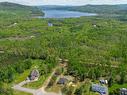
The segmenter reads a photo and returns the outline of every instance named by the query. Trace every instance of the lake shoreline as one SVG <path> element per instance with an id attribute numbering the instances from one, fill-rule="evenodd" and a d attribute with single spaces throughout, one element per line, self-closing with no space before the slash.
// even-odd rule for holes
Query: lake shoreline
<path id="1" fill-rule="evenodd" d="M 95 16 L 99 15 L 95 13 L 81 12 L 75 11 L 61 10 L 43 10 L 44 14 L 44 16 L 37 16 L 34 18 L 59 18 L 57 19 L 62 18 L 77 18 L 85 16 L 86 17 Z"/>

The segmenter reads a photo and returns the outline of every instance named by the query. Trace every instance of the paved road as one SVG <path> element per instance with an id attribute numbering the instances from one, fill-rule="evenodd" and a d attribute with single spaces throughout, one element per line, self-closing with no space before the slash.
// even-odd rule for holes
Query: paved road
<path id="1" fill-rule="evenodd" d="M 45 89 L 48 85 L 51 79 L 55 73 L 56 71 L 59 67 L 56 67 L 52 72 L 50 76 L 48 78 L 44 83 L 41 89 Z"/>
<path id="2" fill-rule="evenodd" d="M 25 92 L 33 94 L 37 91 L 36 90 L 27 88 L 22 87 L 18 85 L 14 85 L 16 86 L 12 87 L 13 89 Z"/>
<path id="3" fill-rule="evenodd" d="M 58 93 L 46 92 L 45 89 L 48 85 L 51 79 L 52 78 L 56 71 L 59 67 L 59 66 L 55 68 L 49 77 L 45 82 L 41 88 L 34 93 L 34 95 L 62 95 L 61 92 Z"/>
<path id="4" fill-rule="evenodd" d="M 42 88 L 38 90 L 32 95 L 61 95 L 63 94 L 59 93 L 47 92 L 43 89 Z"/>

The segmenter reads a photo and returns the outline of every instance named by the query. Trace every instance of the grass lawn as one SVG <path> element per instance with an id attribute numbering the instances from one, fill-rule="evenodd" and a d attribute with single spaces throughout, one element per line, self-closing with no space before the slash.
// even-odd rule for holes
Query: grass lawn
<path id="1" fill-rule="evenodd" d="M 59 93 L 61 89 L 61 87 L 57 85 L 55 85 L 51 87 L 46 89 L 47 92 L 52 92 Z"/>
<path id="2" fill-rule="evenodd" d="M 39 64 L 43 61 L 39 60 L 32 60 L 33 64 L 33 66 L 29 69 L 25 71 L 21 74 L 20 75 L 18 74 L 17 73 L 16 78 L 13 82 L 13 83 L 10 84 L 14 85 L 12 84 L 17 84 L 25 80 L 33 69 L 35 68 L 33 67 L 37 67 L 38 69 L 38 64 Z M 42 86 L 44 82 L 48 77 L 50 74 L 46 74 L 48 75 L 44 75 L 40 76 L 38 81 L 26 84 L 25 86 L 24 84 L 24 87 L 33 89 L 37 89 L 41 87 L 42 87 Z"/>
<path id="3" fill-rule="evenodd" d="M 15 90 L 14 91 L 13 95 L 31 95 L 33 94 L 28 93 Z"/>
<path id="4" fill-rule="evenodd" d="M 13 83 L 17 84 L 25 80 L 33 69 L 35 69 L 33 68 L 38 66 L 38 63 L 42 62 L 39 60 L 32 60 L 33 64 L 30 69 L 26 70 L 21 74 L 20 75 L 18 74 L 17 73 L 16 78 Z"/>
<path id="5" fill-rule="evenodd" d="M 118 84 L 113 84 L 112 87 L 109 88 L 109 90 L 110 92 L 116 89 L 123 88 L 127 88 L 127 83 L 126 83 L 122 85 Z"/>
<path id="6" fill-rule="evenodd" d="M 30 73 L 31 69 L 25 71 L 23 71 L 25 72 L 21 74 L 16 76 L 16 79 L 14 81 L 15 84 L 17 84 L 23 81 L 27 78 Z"/>

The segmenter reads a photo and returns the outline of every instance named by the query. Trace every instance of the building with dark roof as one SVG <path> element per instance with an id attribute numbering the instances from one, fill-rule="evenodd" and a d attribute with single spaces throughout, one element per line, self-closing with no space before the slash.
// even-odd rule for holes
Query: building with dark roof
<path id="1" fill-rule="evenodd" d="M 56 83 L 59 84 L 63 84 L 63 85 L 67 83 L 68 80 L 65 78 L 60 78 L 58 82 Z"/>

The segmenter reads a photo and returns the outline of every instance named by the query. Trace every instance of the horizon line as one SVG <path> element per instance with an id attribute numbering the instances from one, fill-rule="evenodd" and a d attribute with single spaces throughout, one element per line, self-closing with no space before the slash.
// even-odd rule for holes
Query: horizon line
<path id="1" fill-rule="evenodd" d="M 1 2 L 0 0 L 0 3 L 9 3 L 22 5 L 29 6 L 81 6 L 94 5 L 127 5 L 127 3 L 123 4 L 122 3 L 120 4 L 86 4 L 76 5 L 64 4 L 35 4 L 31 5 L 27 4 L 23 4 L 14 2 L 7 2 L 9 1 L 5 2 Z"/>

